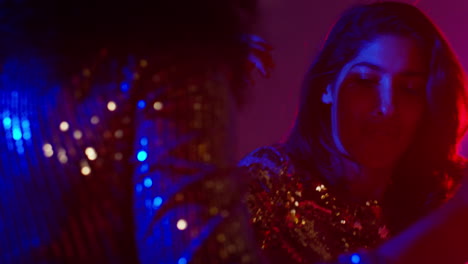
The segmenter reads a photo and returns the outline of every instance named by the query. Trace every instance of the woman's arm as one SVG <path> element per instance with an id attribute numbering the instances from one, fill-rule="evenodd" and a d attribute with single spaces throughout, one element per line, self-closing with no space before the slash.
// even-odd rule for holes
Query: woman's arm
<path id="1" fill-rule="evenodd" d="M 466 177 L 457 193 L 453 198 L 439 209 L 421 220 L 402 233 L 380 247 L 376 252 L 390 263 L 423 263 L 427 264 L 436 263 L 456 264 L 459 263 L 463 264 L 468 262 L 468 181 Z"/>
<path id="2" fill-rule="evenodd" d="M 464 180 L 455 196 L 448 202 L 439 209 L 419 221 L 375 250 L 362 254 L 357 253 L 353 254 L 340 256 L 339 261 L 340 264 L 411 264 L 419 263 L 430 264 L 464 264 L 468 263 L 468 179 L 466 176 Z"/>

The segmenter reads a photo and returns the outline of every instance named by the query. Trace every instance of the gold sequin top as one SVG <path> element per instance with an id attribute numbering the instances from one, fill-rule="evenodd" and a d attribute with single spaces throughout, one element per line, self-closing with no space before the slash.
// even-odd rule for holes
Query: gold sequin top
<path id="1" fill-rule="evenodd" d="M 265 256 L 270 263 L 313 263 L 336 260 L 339 255 L 346 252 L 373 247 L 384 241 L 390 234 L 384 222 L 379 201 L 372 200 L 361 203 L 352 202 L 339 196 L 332 186 L 320 177 L 301 170 L 295 166 L 283 149 L 282 145 L 258 148 L 242 160 L 239 165 L 247 171 L 252 180 L 246 200 L 250 213 L 251 220 L 257 240 Z"/>

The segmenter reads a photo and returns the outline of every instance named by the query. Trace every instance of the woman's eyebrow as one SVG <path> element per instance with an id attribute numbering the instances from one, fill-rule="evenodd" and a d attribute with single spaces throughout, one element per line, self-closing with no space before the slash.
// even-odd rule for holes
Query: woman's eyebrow
<path id="1" fill-rule="evenodd" d="M 360 62 L 355 64 L 350 68 L 353 69 L 359 67 L 366 67 L 376 71 L 383 72 L 384 72 L 384 69 L 381 67 L 377 65 L 373 64 L 369 62 Z"/>
<path id="2" fill-rule="evenodd" d="M 378 65 L 368 62 L 361 62 L 357 63 L 351 67 L 351 70 L 357 67 L 365 67 L 382 73 L 386 72 L 384 68 L 383 68 Z M 427 76 L 427 73 L 422 71 L 410 70 L 405 70 L 403 71 L 398 73 L 398 75 L 401 75 L 407 77 L 421 77 L 423 78 Z"/>

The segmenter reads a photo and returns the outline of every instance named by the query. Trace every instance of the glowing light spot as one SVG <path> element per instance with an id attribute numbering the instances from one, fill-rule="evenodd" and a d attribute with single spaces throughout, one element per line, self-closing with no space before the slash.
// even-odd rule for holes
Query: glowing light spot
<path id="1" fill-rule="evenodd" d="M 137 193 L 138 191 L 138 193 L 142 191 L 143 187 L 141 184 L 136 184 L 135 189 Z"/>
<path id="2" fill-rule="evenodd" d="M 142 109 L 146 107 L 146 102 L 144 100 L 140 100 L 137 105 L 138 107 L 138 108 Z"/>
<path id="3" fill-rule="evenodd" d="M 146 160 L 148 156 L 147 152 L 142 150 L 143 151 L 139 151 L 137 155 L 137 157 L 138 161 L 142 162 Z"/>
<path id="4" fill-rule="evenodd" d="M 30 128 L 30 124 L 29 120 L 25 119 L 26 120 L 22 120 L 21 124 L 23 128 Z"/>
<path id="5" fill-rule="evenodd" d="M 84 77 L 90 77 L 91 73 L 92 72 L 88 69 L 87 68 L 83 69 L 82 73 Z"/>
<path id="6" fill-rule="evenodd" d="M 119 139 L 123 137 L 124 133 L 123 134 L 123 130 L 119 129 L 120 130 L 116 130 L 114 133 L 115 138 Z"/>
<path id="7" fill-rule="evenodd" d="M 12 125 L 12 121 L 11 118 L 7 117 L 6 116 L 3 120 L 3 124 L 5 129 L 10 129 Z"/>
<path id="8" fill-rule="evenodd" d="M 162 110 L 163 106 L 163 103 L 158 101 L 157 101 L 153 104 L 153 108 L 158 111 L 161 110 Z"/>
<path id="9" fill-rule="evenodd" d="M 14 126 L 12 133 L 14 141 L 15 140 L 20 140 L 22 137 L 22 133 L 20 129 L 21 128 L 15 127 Z"/>
<path id="10" fill-rule="evenodd" d="M 163 200 L 161 197 L 157 196 L 158 197 L 155 197 L 153 201 L 153 205 L 154 207 L 158 207 L 162 204 Z"/>
<path id="11" fill-rule="evenodd" d="M 351 257 L 351 262 L 354 264 L 359 264 L 361 261 L 361 259 L 359 255 L 357 254 L 353 254 Z"/>
<path id="12" fill-rule="evenodd" d="M 199 103 L 194 103 L 193 107 L 195 111 L 196 110 L 200 110 L 201 108 L 201 104 Z"/>
<path id="13" fill-rule="evenodd" d="M 144 183 L 143 183 L 145 187 L 150 188 L 153 184 L 153 182 L 151 178 L 148 177 L 144 179 Z"/>
<path id="14" fill-rule="evenodd" d="M 107 105 L 107 109 L 110 111 L 115 111 L 117 108 L 117 104 L 113 101 L 109 101 Z"/>
<path id="15" fill-rule="evenodd" d="M 182 219 L 178 220 L 177 224 L 177 228 L 180 230 L 185 230 L 187 228 L 188 224 L 186 220 Z"/>
<path id="16" fill-rule="evenodd" d="M 99 117 L 97 116 L 92 116 L 90 120 L 90 121 L 93 125 L 97 125 L 100 121 Z"/>
<path id="17" fill-rule="evenodd" d="M 140 144 L 143 146 L 147 146 L 148 144 L 148 138 L 144 137 L 143 136 L 140 140 Z"/>
<path id="18" fill-rule="evenodd" d="M 96 160 L 98 155 L 97 154 L 96 150 L 95 149 L 91 147 L 87 147 L 85 150 L 85 153 L 88 159 L 91 160 Z"/>
<path id="19" fill-rule="evenodd" d="M 145 163 L 146 164 L 143 164 L 140 168 L 140 172 L 144 173 L 148 171 L 149 169 L 149 165 Z"/>
<path id="20" fill-rule="evenodd" d="M 68 162 L 68 159 L 65 149 L 59 149 L 57 155 L 60 162 L 60 163 L 64 164 Z"/>
<path id="21" fill-rule="evenodd" d="M 146 199 L 145 202 L 145 206 L 149 209 L 153 208 L 152 207 L 152 200 L 150 199 Z"/>
<path id="22" fill-rule="evenodd" d="M 31 133 L 30 127 L 30 123 L 29 120 L 25 119 L 21 121 L 21 125 L 23 130 L 23 138 L 26 140 L 30 140 L 32 136 Z"/>
<path id="23" fill-rule="evenodd" d="M 143 59 L 141 60 L 140 61 L 140 67 L 144 68 L 147 67 L 148 63 L 148 61 Z"/>
<path id="24" fill-rule="evenodd" d="M 20 146 L 18 147 L 17 148 L 17 152 L 20 154 L 24 154 L 24 150 L 25 152 L 24 147 Z"/>
<path id="25" fill-rule="evenodd" d="M 59 126 L 61 131 L 64 132 L 68 131 L 69 127 L 69 123 L 65 121 L 64 121 L 62 122 L 61 122 Z"/>
<path id="26" fill-rule="evenodd" d="M 114 156 L 115 160 L 122 160 L 123 156 L 123 154 L 119 152 L 116 152 Z"/>
<path id="27" fill-rule="evenodd" d="M 51 144 L 47 143 L 43 145 L 43 151 L 45 156 L 49 158 L 54 155 L 53 149 Z"/>
<path id="28" fill-rule="evenodd" d="M 181 258 L 178 260 L 178 264 L 187 264 L 187 259 L 185 258 Z"/>
<path id="29" fill-rule="evenodd" d="M 24 132 L 23 134 L 23 138 L 26 140 L 30 140 L 32 137 L 31 133 L 29 132 Z"/>
<path id="30" fill-rule="evenodd" d="M 75 130 L 73 133 L 73 136 L 76 140 L 80 140 L 81 139 L 83 135 L 81 131 L 79 130 Z"/>
<path id="31" fill-rule="evenodd" d="M 81 173 L 85 176 L 86 176 L 90 175 L 91 171 L 91 168 L 89 166 L 85 166 L 81 168 Z"/>
<path id="32" fill-rule="evenodd" d="M 124 82 L 124 83 L 121 84 L 121 89 L 123 92 L 127 92 L 129 89 L 130 88 L 129 84 Z"/>

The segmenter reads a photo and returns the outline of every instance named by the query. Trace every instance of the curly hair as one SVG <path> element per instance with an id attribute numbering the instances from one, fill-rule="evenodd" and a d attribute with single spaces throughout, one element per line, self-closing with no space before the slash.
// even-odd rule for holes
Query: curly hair
<path id="1" fill-rule="evenodd" d="M 193 73 L 205 71 L 211 67 L 226 67 L 234 75 L 233 79 L 242 79 L 249 47 L 241 35 L 249 33 L 257 12 L 257 1 L 239 0 L 164 1 L 160 0 L 155 1 L 137 0 L 132 1 L 88 0 L 72 1 L 46 0 L 42 1 L 26 0 L 0 0 L 0 33 L 3 39 L 0 43 L 0 60 L 12 54 L 20 54 L 27 50 L 33 50 L 43 55 L 57 59 L 61 75 L 67 78 L 70 74 L 80 70 L 96 56 L 101 48 L 106 48 L 113 57 L 122 61 L 126 60 L 129 54 L 139 57 L 143 56 L 155 58 L 162 67 L 180 66 Z M 242 92 L 238 85 L 233 92 L 238 98 Z"/>

